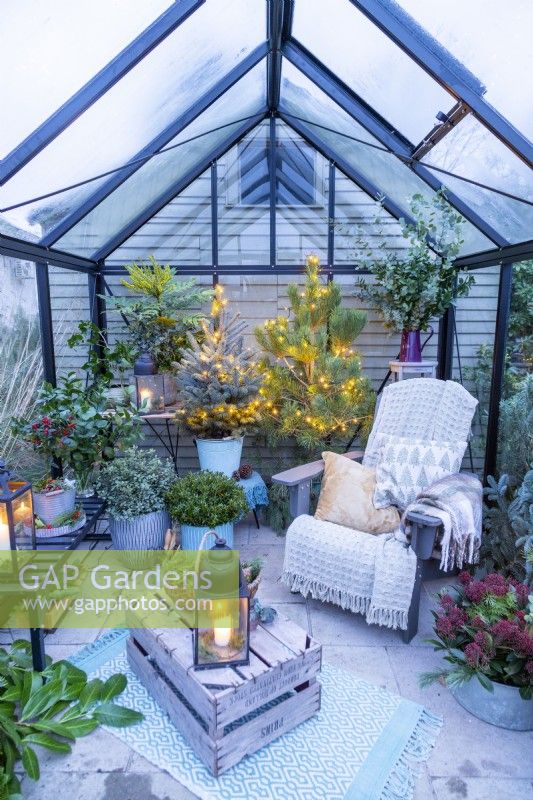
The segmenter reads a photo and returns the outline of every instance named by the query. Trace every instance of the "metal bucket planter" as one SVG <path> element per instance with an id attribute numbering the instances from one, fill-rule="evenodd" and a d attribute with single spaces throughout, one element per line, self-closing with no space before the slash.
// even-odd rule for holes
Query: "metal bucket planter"
<path id="1" fill-rule="evenodd" d="M 452 693 L 457 701 L 468 711 L 480 719 L 491 724 L 505 729 L 521 731 L 533 730 L 533 699 L 523 700 L 520 696 L 518 688 L 492 682 L 493 692 L 486 690 L 475 677 L 466 683 L 451 689 Z"/>
<path id="2" fill-rule="evenodd" d="M 228 547 L 233 548 L 233 529 L 234 523 L 232 522 L 216 526 L 213 528 L 206 526 L 195 526 L 183 524 L 180 525 L 181 537 L 181 548 L 184 550 L 199 550 L 201 541 L 206 532 L 213 530 L 217 533 L 217 535 L 225 540 Z M 211 546 L 212 543 L 207 546 Z"/>
<path id="3" fill-rule="evenodd" d="M 34 512 L 45 524 L 49 524 L 61 514 L 72 512 L 75 506 L 76 491 L 75 487 L 65 489 L 61 489 L 47 494 L 35 492 L 33 492 L 33 508 Z"/>
<path id="4" fill-rule="evenodd" d="M 230 478 L 240 465 L 244 437 L 228 437 L 223 439 L 207 439 L 197 438 L 195 441 L 198 453 L 201 470 L 208 470 L 214 472 L 221 472 Z"/>
<path id="5" fill-rule="evenodd" d="M 141 515 L 131 520 L 119 519 L 110 516 L 110 534 L 114 550 L 162 550 L 164 545 L 165 534 L 170 525 L 170 519 L 167 511 L 161 511 Z"/>

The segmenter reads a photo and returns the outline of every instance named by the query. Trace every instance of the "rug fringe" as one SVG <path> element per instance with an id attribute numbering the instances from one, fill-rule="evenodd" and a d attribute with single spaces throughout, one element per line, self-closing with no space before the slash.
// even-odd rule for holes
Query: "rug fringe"
<path id="1" fill-rule="evenodd" d="M 408 611 L 400 610 L 389 608 L 381 608 L 370 605 L 366 618 L 367 623 L 372 624 L 378 624 L 389 628 L 396 629 L 406 630 L 408 622 Z"/>
<path id="2" fill-rule="evenodd" d="M 443 723 L 442 720 L 424 709 L 419 720 L 405 748 L 390 775 L 379 800 L 408 800 L 413 797 L 417 780 L 422 762 L 427 760 L 435 744 Z"/>

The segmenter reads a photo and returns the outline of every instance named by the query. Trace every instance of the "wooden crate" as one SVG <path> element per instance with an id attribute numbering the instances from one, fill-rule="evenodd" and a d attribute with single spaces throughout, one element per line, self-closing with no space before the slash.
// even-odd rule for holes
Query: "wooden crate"
<path id="1" fill-rule="evenodd" d="M 321 665 L 321 646 L 303 630 L 287 619 L 279 617 L 267 626 L 260 625 L 250 635 L 250 663 L 246 667 L 194 670 L 192 633 L 187 629 L 134 629 L 128 642 L 128 659 L 133 670 L 198 756 L 216 776 L 238 763 L 245 756 L 254 752 L 315 714 L 320 707 L 320 685 L 316 678 Z"/>

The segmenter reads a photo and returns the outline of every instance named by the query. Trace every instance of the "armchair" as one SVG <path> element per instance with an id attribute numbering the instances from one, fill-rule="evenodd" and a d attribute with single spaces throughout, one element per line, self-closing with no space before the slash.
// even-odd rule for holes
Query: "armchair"
<path id="1" fill-rule="evenodd" d="M 477 401 L 457 382 L 425 378 L 419 378 L 391 384 L 383 392 L 365 452 L 357 450 L 344 454 L 351 460 L 361 460 L 364 466 L 376 466 L 382 434 L 416 438 L 448 440 L 464 440 L 468 438 Z M 443 574 L 438 567 L 438 536 L 441 522 L 438 518 L 418 513 L 410 513 L 407 518 L 411 533 L 409 546 L 416 555 L 416 572 L 406 630 L 402 632 L 404 641 L 409 642 L 417 633 L 421 586 L 423 580 Z M 324 461 L 318 460 L 279 473 L 271 478 L 274 482 L 287 486 L 289 491 L 290 514 L 295 518 L 309 513 L 311 482 L 324 470 Z"/>

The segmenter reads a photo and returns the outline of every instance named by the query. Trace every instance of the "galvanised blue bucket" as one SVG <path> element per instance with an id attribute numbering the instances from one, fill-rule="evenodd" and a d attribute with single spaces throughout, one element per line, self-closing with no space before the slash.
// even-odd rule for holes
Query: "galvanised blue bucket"
<path id="1" fill-rule="evenodd" d="M 228 547 L 233 548 L 233 531 L 234 523 L 230 522 L 212 528 L 205 526 L 196 526 L 181 524 L 180 528 L 181 534 L 181 548 L 184 550 L 198 550 L 202 539 L 205 533 L 211 530 L 215 531 L 217 535 L 225 540 Z M 208 548 L 213 545 L 214 541 L 211 537 L 206 544 Z"/>
<path id="2" fill-rule="evenodd" d="M 208 470 L 214 472 L 220 472 L 229 477 L 239 468 L 240 464 L 243 445 L 243 437 L 235 437 L 237 438 L 213 439 L 207 439 L 197 438 L 195 441 L 198 453 L 201 470 Z"/>

